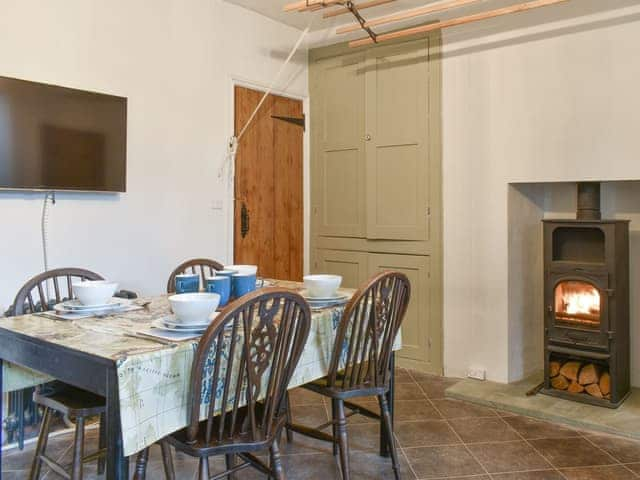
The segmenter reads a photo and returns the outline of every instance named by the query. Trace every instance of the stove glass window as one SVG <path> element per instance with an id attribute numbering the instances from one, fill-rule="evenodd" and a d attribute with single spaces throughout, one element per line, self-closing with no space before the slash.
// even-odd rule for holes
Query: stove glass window
<path id="1" fill-rule="evenodd" d="M 563 324 L 577 327 L 599 329 L 601 318 L 601 296 L 599 291 L 595 286 L 590 283 L 581 281 L 566 281 L 558 284 L 555 291 L 555 317 L 557 322 Z"/>

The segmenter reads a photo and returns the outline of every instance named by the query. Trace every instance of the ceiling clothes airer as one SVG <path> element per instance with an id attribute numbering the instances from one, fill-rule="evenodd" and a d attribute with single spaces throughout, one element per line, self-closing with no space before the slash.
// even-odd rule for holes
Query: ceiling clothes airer
<path id="1" fill-rule="evenodd" d="M 390 24 L 434 13 L 447 11 L 480 2 L 482 0 L 449 0 L 427 4 L 422 7 L 398 12 L 394 14 L 366 21 L 358 11 L 391 2 L 388 1 L 374 1 L 354 3 L 350 0 L 303 0 L 284 5 L 284 12 L 303 12 L 330 9 L 324 15 L 324 19 L 350 11 L 357 21 L 357 23 L 335 29 L 336 33 L 340 34 L 363 30 L 368 36 L 349 42 L 349 46 L 358 47 L 419 34 L 511 14 L 518 13 L 565 2 L 570 0 L 534 0 L 505 7 L 442 21 L 437 21 L 415 27 L 406 28 L 396 31 L 381 33 L 373 32 L 373 27 Z"/>
<path id="2" fill-rule="evenodd" d="M 235 160 L 238 146 L 240 141 L 257 115 L 264 103 L 275 87 L 280 79 L 286 68 L 291 61 L 309 32 L 311 28 L 313 20 L 310 20 L 307 26 L 300 36 L 282 65 L 264 93 L 261 99 L 245 124 L 240 130 L 238 134 L 230 138 L 227 147 L 226 154 L 219 172 L 219 178 L 223 179 L 226 175 L 226 179 L 230 185 L 233 181 L 234 175 Z"/>

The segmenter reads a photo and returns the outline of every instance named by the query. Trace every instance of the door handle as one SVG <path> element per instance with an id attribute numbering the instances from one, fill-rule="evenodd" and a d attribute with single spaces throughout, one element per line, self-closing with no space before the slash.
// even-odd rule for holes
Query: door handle
<path id="1" fill-rule="evenodd" d="M 249 231 L 250 227 L 250 218 L 248 210 L 245 203 L 243 201 L 241 209 L 241 234 L 242 238 L 245 238 Z"/>

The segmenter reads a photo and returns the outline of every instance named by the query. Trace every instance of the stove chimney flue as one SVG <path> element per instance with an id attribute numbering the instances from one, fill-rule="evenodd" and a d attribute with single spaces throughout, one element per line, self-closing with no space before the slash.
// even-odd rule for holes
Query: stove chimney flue
<path id="1" fill-rule="evenodd" d="M 587 221 L 602 220 L 601 209 L 600 182 L 578 182 L 577 187 L 577 219 Z"/>

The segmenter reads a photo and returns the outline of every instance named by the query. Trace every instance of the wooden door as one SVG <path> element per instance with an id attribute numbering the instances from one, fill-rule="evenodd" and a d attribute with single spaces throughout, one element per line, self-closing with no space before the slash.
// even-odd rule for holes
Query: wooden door
<path id="1" fill-rule="evenodd" d="M 366 108 L 367 238 L 376 239 L 429 241 L 429 156 L 428 119 L 429 111 L 428 38 L 414 42 L 371 49 L 368 54 L 366 80 Z"/>
<path id="2" fill-rule="evenodd" d="M 402 325 L 402 337 L 403 349 L 397 354 L 400 358 L 420 363 L 426 369 L 433 373 L 442 374 L 441 345 L 441 328 L 439 319 L 432 318 L 431 313 L 432 292 L 431 281 L 431 258 L 427 256 L 418 256 L 387 254 L 368 254 L 369 276 L 385 270 L 394 270 L 402 272 L 409 278 L 411 285 L 411 297 L 408 309 Z"/>
<path id="3" fill-rule="evenodd" d="M 302 101 L 275 95 L 270 95 L 240 141 L 237 152 L 235 165 L 234 262 L 238 264 L 258 264 L 260 276 L 287 280 L 301 280 L 303 273 L 303 127 L 273 117 L 303 118 Z M 247 121 L 264 93 L 242 87 L 235 87 L 235 130 L 237 135 Z"/>
<path id="4" fill-rule="evenodd" d="M 321 73 L 314 80 L 318 83 L 313 87 L 319 94 L 312 98 L 312 112 L 314 116 L 314 124 L 319 126 L 314 133 L 313 149 L 318 155 L 314 158 L 313 213 L 319 234 L 340 237 L 365 237 L 366 219 L 365 210 L 364 115 L 364 57 L 360 54 L 321 61 L 317 67 Z"/>
<path id="5" fill-rule="evenodd" d="M 363 252 L 318 249 L 316 253 L 316 258 L 313 265 L 313 269 L 314 273 L 325 273 L 339 275 L 343 277 L 342 286 L 346 288 L 357 288 L 363 284 L 368 278 L 368 254 Z"/>

